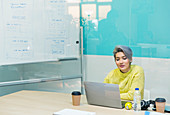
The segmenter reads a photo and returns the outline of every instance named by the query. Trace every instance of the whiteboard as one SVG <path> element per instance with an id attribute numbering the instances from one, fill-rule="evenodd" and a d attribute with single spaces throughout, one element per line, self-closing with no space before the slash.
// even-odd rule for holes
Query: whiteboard
<path id="1" fill-rule="evenodd" d="M 75 42 L 79 40 L 79 11 L 76 10 L 79 9 L 79 3 L 74 3 L 74 6 L 70 1 L 64 0 L 0 0 L 0 58 L 0 65 L 16 64 L 23 63 L 37 62 L 46 61 L 54 61 L 60 58 L 79 57 L 79 44 Z"/>

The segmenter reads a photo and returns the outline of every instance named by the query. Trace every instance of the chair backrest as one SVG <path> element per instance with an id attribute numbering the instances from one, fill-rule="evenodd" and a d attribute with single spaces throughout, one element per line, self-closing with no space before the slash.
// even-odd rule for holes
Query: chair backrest
<path id="1" fill-rule="evenodd" d="M 144 100 L 148 101 L 149 99 L 150 101 L 150 91 L 146 89 L 144 89 Z"/>

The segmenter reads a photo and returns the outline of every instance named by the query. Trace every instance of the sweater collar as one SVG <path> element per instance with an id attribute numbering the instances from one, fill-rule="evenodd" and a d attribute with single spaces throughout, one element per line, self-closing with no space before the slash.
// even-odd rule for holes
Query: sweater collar
<path id="1" fill-rule="evenodd" d="M 131 73 L 133 66 L 134 65 L 131 65 L 130 70 L 128 72 L 124 73 L 120 71 L 120 70 L 119 68 L 120 73 L 124 76 L 129 75 L 127 74 Z"/>

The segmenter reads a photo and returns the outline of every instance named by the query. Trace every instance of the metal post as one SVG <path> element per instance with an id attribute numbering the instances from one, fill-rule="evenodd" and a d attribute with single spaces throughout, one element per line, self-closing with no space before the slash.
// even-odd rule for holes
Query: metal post
<path id="1" fill-rule="evenodd" d="M 83 57 L 83 27 L 80 27 L 80 54 L 81 68 L 81 72 L 82 76 L 81 81 L 81 91 L 83 95 L 84 93 L 84 87 L 83 86 L 85 85 L 83 85 L 85 74 L 84 62 Z"/>

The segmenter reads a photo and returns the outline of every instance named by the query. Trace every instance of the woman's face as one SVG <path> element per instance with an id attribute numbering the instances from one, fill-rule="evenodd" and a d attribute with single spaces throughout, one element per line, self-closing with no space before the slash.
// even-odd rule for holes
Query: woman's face
<path id="1" fill-rule="evenodd" d="M 121 72 L 125 73 L 129 71 L 130 69 L 130 61 L 125 55 L 123 52 L 119 52 L 117 53 L 116 53 L 115 57 L 115 61 L 117 66 L 121 71 Z"/>

